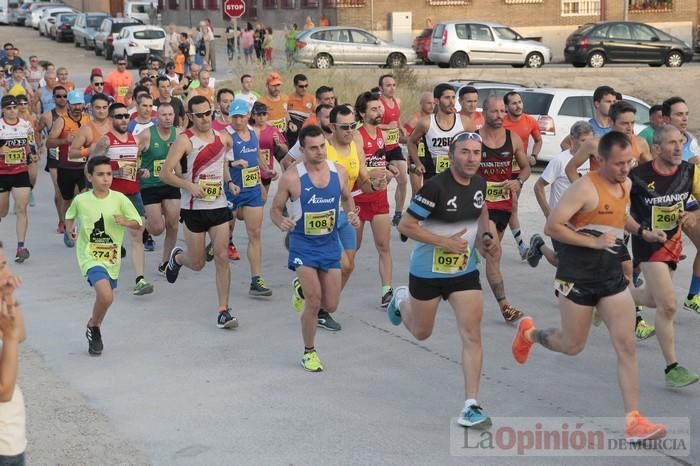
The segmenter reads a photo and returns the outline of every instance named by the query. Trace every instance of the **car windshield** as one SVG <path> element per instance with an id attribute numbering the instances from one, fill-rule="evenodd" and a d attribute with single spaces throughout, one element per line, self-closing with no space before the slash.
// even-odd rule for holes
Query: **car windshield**
<path id="1" fill-rule="evenodd" d="M 105 17 L 106 16 L 88 16 L 87 19 L 87 27 L 94 28 L 98 28 L 101 24 Z"/>
<path id="2" fill-rule="evenodd" d="M 443 31 L 445 27 L 445 25 L 444 24 L 440 24 L 434 29 L 433 34 L 433 38 L 438 38 L 442 37 Z"/>
<path id="3" fill-rule="evenodd" d="M 549 111 L 550 105 L 553 98 L 552 94 L 540 92 L 520 92 L 524 107 L 525 112 L 532 115 L 547 115 Z"/>
<path id="4" fill-rule="evenodd" d="M 515 40 L 522 39 L 520 35 L 511 29 L 506 27 L 495 27 L 494 30 L 497 36 L 502 40 Z"/>
<path id="5" fill-rule="evenodd" d="M 135 31 L 133 34 L 134 39 L 148 40 L 153 39 L 160 39 L 165 37 L 164 31 L 159 30 L 146 30 L 142 31 Z"/>
<path id="6" fill-rule="evenodd" d="M 120 23 L 113 23 L 112 26 L 112 33 L 116 33 L 120 32 L 123 28 L 128 26 L 132 26 L 137 23 L 129 22 L 122 22 Z"/>
<path id="7" fill-rule="evenodd" d="M 73 25 L 75 21 L 76 15 L 64 15 L 60 17 L 60 19 L 61 23 L 66 24 Z"/>
<path id="8" fill-rule="evenodd" d="M 132 7 L 132 13 L 147 13 L 147 5 L 143 4 L 133 4 Z"/>

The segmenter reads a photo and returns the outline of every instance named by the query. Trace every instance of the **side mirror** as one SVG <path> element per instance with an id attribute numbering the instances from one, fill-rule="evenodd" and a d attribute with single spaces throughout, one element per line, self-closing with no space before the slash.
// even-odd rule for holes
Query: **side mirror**
<path id="1" fill-rule="evenodd" d="M 656 42 L 660 41 L 659 37 L 657 36 L 653 36 L 651 39 L 652 42 Z"/>

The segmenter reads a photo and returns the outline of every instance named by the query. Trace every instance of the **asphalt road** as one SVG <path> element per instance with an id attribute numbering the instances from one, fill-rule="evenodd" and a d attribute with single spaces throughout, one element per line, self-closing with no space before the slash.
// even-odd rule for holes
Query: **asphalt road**
<path id="1" fill-rule="evenodd" d="M 263 272 L 275 295 L 265 300 L 248 298 L 249 273 L 245 260 L 232 263 L 231 304 L 242 325 L 233 332 L 215 328 L 216 302 L 211 264 L 198 274 L 184 269 L 174 286 L 156 273 L 163 240 L 157 237 L 157 251 L 146 255 L 147 278 L 155 283 L 155 294 L 135 298 L 129 291 L 135 277 L 128 257 L 123 265 L 118 292 L 103 327 L 105 351 L 101 358 L 89 358 L 83 333 L 94 295 L 79 273 L 73 250 L 65 248 L 55 231 L 56 219 L 48 176 L 42 170 L 36 190 L 37 206 L 30 209 L 29 262 L 13 266 L 25 281 L 19 293 L 26 312 L 28 339 L 23 346 L 21 381 L 29 411 L 29 464 L 286 465 L 377 464 L 389 465 L 526 464 L 671 465 L 700 463 L 696 442 L 700 421 L 700 384 L 676 392 L 664 388 L 662 356 L 655 338 L 637 344 L 641 375 L 641 407 L 650 418 L 680 418 L 690 423 L 690 456 L 669 456 L 656 450 L 625 452 L 614 458 L 477 457 L 484 451 L 460 447 L 463 431 L 453 423 L 463 404 L 463 382 L 460 368 L 461 346 L 449 306 L 442 304 L 432 338 L 418 344 L 404 328 L 391 326 L 378 306 L 379 294 L 376 253 L 368 236 L 358 254 L 357 267 L 335 316 L 344 328 L 339 333 L 318 332 L 317 347 L 327 370 L 319 374 L 306 373 L 299 364 L 302 348 L 298 315 L 290 309 L 290 279 L 281 233 L 270 223 L 267 208 L 263 228 Z M 604 328 L 592 329 L 586 350 L 574 358 L 535 348 L 527 366 L 516 365 L 509 351 L 514 328 L 503 321 L 490 291 L 486 290 L 482 329 L 484 364 L 479 402 L 496 421 L 493 429 L 528 418 L 563 418 L 571 426 L 587 417 L 615 417 L 611 438 L 620 438 L 623 412 L 616 381 L 615 356 Z M 503 271 L 508 298 L 543 326 L 558 326 L 559 314 L 552 287 L 553 269 L 543 262 L 535 271 L 519 259 L 512 237 L 504 239 Z M 681 363 L 696 371 L 700 316 L 679 309 L 676 319 L 676 342 Z M 40 48 L 60 62 L 70 59 L 76 71 L 92 68 L 96 59 L 68 46 L 26 41 L 12 28 L 0 28 L 3 38 L 8 30 L 23 49 Z M 527 184 L 521 200 L 521 219 L 526 237 L 541 231 L 544 223 L 532 193 L 533 178 Z M 394 285 L 406 284 L 410 244 L 401 243 L 393 233 Z M 674 282 L 680 303 L 689 281 L 691 260 L 680 263 Z M 14 237 L 14 217 L 12 213 L 0 223 L 0 237 L 11 254 Z M 246 238 L 239 225 L 234 238 L 242 252 L 246 247 Z M 686 254 L 692 259 L 696 251 L 689 244 Z"/>

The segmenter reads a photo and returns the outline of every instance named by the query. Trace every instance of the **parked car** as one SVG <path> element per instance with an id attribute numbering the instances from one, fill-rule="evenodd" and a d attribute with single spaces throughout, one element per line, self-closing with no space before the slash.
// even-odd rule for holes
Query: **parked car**
<path id="1" fill-rule="evenodd" d="M 50 27 L 49 32 L 49 36 L 58 42 L 69 41 L 73 41 L 73 33 L 72 26 L 74 23 L 78 13 L 65 13 L 57 15 L 56 20 Z"/>
<path id="2" fill-rule="evenodd" d="M 140 21 L 129 18 L 118 18 L 108 17 L 103 20 L 95 35 L 94 42 L 95 42 L 94 49 L 96 57 L 104 54 L 106 60 L 111 60 L 113 53 L 113 41 L 124 27 L 142 24 Z"/>
<path id="3" fill-rule="evenodd" d="M 464 20 L 438 23 L 434 29 L 428 56 L 429 60 L 441 67 L 463 68 L 475 64 L 509 64 L 515 67 L 523 67 L 538 68 L 551 62 L 552 56 L 551 49 L 539 42 L 525 38 L 507 26 L 495 23 Z"/>
<path id="4" fill-rule="evenodd" d="M 123 27 L 118 36 L 113 42 L 113 50 L 112 61 L 116 63 L 116 60 L 121 58 L 125 59 L 127 63 L 127 67 L 131 67 L 136 63 L 145 62 L 148 56 L 154 51 L 163 51 L 165 44 L 165 40 L 166 34 L 163 28 L 155 26 L 143 25 Z"/>
<path id="5" fill-rule="evenodd" d="M 56 18 L 59 14 L 66 13 L 76 13 L 76 11 L 71 8 L 64 6 L 56 6 L 54 7 L 46 8 L 42 10 L 41 18 L 39 24 L 39 34 L 42 36 L 48 36 L 50 26 L 56 22 Z"/>
<path id="6" fill-rule="evenodd" d="M 418 58 L 415 51 L 408 47 L 397 45 L 383 41 L 367 31 L 359 28 L 334 26 L 314 28 L 300 33 L 297 40 L 297 49 L 295 60 L 310 66 L 321 69 L 327 69 L 334 65 L 355 64 L 371 64 L 395 68 L 417 63 Z"/>
<path id="7" fill-rule="evenodd" d="M 8 20 L 8 24 L 13 24 L 21 26 L 24 25 L 29 11 L 29 9 L 32 3 L 24 3 L 16 8 L 11 10 Z"/>
<path id="8" fill-rule="evenodd" d="M 422 31 L 420 35 L 414 39 L 412 47 L 418 56 L 423 62 L 427 64 L 431 63 L 428 57 L 428 53 L 430 49 L 430 43 L 432 38 L 433 30 L 432 28 L 427 28 Z"/>
<path id="9" fill-rule="evenodd" d="M 30 18 L 29 15 L 26 22 L 25 20 L 25 25 L 30 26 L 35 29 L 38 30 L 41 17 L 43 10 L 47 8 L 51 8 L 59 6 L 66 6 L 60 3 L 32 3 L 32 6 L 30 6 Z"/>
<path id="10" fill-rule="evenodd" d="M 138 0 L 136 1 L 128 1 L 124 3 L 124 17 L 136 19 L 140 21 L 144 24 L 149 24 L 149 14 L 152 4 L 150 0 Z"/>
<path id="11" fill-rule="evenodd" d="M 684 63 L 692 60 L 693 50 L 689 44 L 658 29 L 643 23 L 627 21 L 608 21 L 610 22 L 591 23 L 581 26 L 567 38 L 564 53 L 566 62 L 571 63 L 576 67 L 588 66 L 598 68 L 602 67 L 607 63 L 646 63 L 652 66 L 660 66 L 664 64 L 669 67 L 680 67 Z"/>
<path id="12" fill-rule="evenodd" d="M 82 13 L 78 15 L 73 26 L 74 44 L 78 47 L 82 46 L 86 49 L 90 49 L 94 48 L 94 41 L 95 35 L 103 20 L 109 17 L 108 14 L 100 12 L 93 12 L 89 13 Z"/>

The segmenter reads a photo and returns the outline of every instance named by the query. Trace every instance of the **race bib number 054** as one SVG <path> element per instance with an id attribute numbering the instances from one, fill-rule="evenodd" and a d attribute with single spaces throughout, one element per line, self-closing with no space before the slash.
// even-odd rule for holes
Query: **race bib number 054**
<path id="1" fill-rule="evenodd" d="M 502 201 L 510 199 L 510 192 L 505 186 L 505 182 L 487 182 L 486 193 L 486 201 L 491 202 L 495 202 Z"/>

